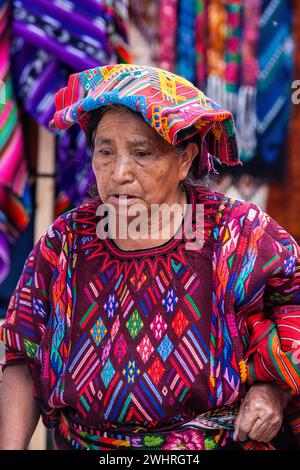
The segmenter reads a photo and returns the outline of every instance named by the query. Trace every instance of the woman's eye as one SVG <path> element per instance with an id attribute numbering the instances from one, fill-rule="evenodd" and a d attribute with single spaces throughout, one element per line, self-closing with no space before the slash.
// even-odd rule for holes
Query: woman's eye
<path id="1" fill-rule="evenodd" d="M 144 151 L 140 150 L 135 152 L 136 156 L 140 157 L 144 157 L 150 155 L 150 152 L 148 151 Z"/>
<path id="2" fill-rule="evenodd" d="M 107 149 L 100 149 L 99 151 L 98 149 L 98 154 L 101 156 L 109 156 L 111 153 L 111 151 Z"/>

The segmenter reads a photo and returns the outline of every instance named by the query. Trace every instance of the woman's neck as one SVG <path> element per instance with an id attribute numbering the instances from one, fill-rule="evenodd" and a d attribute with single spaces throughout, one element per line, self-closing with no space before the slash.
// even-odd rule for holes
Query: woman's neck
<path id="1" fill-rule="evenodd" d="M 180 188 L 180 192 L 174 204 L 175 210 L 167 210 L 163 217 L 159 218 L 159 222 L 157 224 L 157 218 L 155 221 L 152 213 L 148 215 L 148 233 L 140 236 L 135 233 L 134 239 L 131 235 L 130 230 L 127 231 L 127 237 L 125 238 L 115 237 L 114 241 L 118 248 L 125 251 L 132 251 L 153 248 L 161 246 L 175 236 L 181 226 L 184 215 L 187 202 L 187 196 L 184 189 Z M 130 221 L 127 227 L 130 228 Z M 172 208 L 172 205 L 167 206 Z"/>

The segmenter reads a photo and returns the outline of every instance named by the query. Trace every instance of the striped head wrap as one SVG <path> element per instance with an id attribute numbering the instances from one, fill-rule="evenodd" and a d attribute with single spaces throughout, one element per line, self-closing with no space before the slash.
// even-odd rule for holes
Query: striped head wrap
<path id="1" fill-rule="evenodd" d="M 54 117 L 49 124 L 51 130 L 65 130 L 77 122 L 86 134 L 89 112 L 97 108 L 114 104 L 121 104 L 140 114 L 149 125 L 163 138 L 171 144 L 175 145 L 199 133 L 199 175 L 204 171 L 213 167 L 212 155 L 221 163 L 232 165 L 240 163 L 237 146 L 234 120 L 232 114 L 222 108 L 186 79 L 162 69 L 151 67 L 129 64 L 118 64 L 93 68 L 70 76 L 67 86 L 58 91 L 55 98 L 56 110 Z"/>

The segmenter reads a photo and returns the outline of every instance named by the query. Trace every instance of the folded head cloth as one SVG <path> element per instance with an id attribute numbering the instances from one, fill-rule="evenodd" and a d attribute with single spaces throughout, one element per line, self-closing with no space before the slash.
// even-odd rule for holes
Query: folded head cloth
<path id="1" fill-rule="evenodd" d="M 69 78 L 68 85 L 57 92 L 55 97 L 56 111 L 48 126 L 53 130 L 61 130 L 69 128 L 74 122 L 78 122 L 86 134 L 89 112 L 97 108 L 114 104 L 120 104 L 140 113 L 146 122 L 163 138 L 171 144 L 177 144 L 199 133 L 199 175 L 204 171 L 213 167 L 212 155 L 221 163 L 232 165 L 241 163 L 239 159 L 237 145 L 234 120 L 232 114 L 222 108 L 191 83 L 182 77 L 161 69 L 152 67 L 128 64 L 119 64 L 99 67 L 73 74 Z"/>

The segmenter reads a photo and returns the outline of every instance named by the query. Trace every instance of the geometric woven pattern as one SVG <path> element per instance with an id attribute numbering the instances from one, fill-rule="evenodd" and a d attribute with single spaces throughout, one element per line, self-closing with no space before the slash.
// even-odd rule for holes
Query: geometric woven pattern
<path id="1" fill-rule="evenodd" d="M 151 324 L 150 327 L 152 330 L 157 340 L 161 339 L 164 332 L 167 328 L 167 324 L 163 319 L 162 315 L 159 313 L 158 312 Z"/>
<path id="2" fill-rule="evenodd" d="M 181 310 L 179 310 L 173 322 L 172 323 L 172 327 L 179 338 L 181 336 L 188 324 L 188 320 L 186 318 L 184 314 Z"/>
<path id="3" fill-rule="evenodd" d="M 105 386 L 107 389 L 111 381 L 115 374 L 115 371 L 110 360 L 111 359 L 108 359 L 105 365 L 101 374 L 101 376 Z"/>
<path id="4" fill-rule="evenodd" d="M 131 358 L 128 362 L 126 366 L 123 371 L 123 374 L 128 384 L 133 385 L 135 382 L 137 378 L 140 373 L 137 362 L 133 359 L 135 358 Z"/>
<path id="5" fill-rule="evenodd" d="M 168 313 L 170 314 L 173 312 L 177 302 L 178 302 L 178 298 L 175 293 L 173 289 L 169 289 L 166 295 L 162 301 L 162 303 Z"/>
<path id="6" fill-rule="evenodd" d="M 2 338 L 6 338 L 6 361 L 13 363 L 27 361 L 33 376 L 35 396 L 43 406 L 43 420 L 48 427 L 59 425 L 59 432 L 75 448 L 113 448 L 123 444 L 138 447 L 144 434 L 150 433 L 147 443 L 150 447 L 166 441 L 171 445 L 192 445 L 199 440 L 199 435 L 192 436 L 193 429 L 185 428 L 187 438 L 180 444 L 183 434 L 176 436 L 171 433 L 182 422 L 187 423 L 201 412 L 235 404 L 245 393 L 244 382 L 271 381 L 290 389 L 294 395 L 300 394 L 300 367 L 294 360 L 293 343 L 300 338 L 300 290 L 299 249 L 292 238 L 256 206 L 231 199 L 206 189 L 187 187 L 194 221 L 196 203 L 204 204 L 204 244 L 199 251 L 185 249 L 185 238 L 175 238 L 154 250 L 124 252 L 108 239 L 99 241 L 96 234 L 98 199 L 93 200 L 59 218 L 40 241 L 29 256 L 18 286 L 11 299 L 6 321 L 1 329 Z M 170 433 L 157 436 L 157 429 L 170 427 Z M 268 289 L 261 289 L 265 282 Z M 251 341 L 250 354 L 247 349 Z"/>
<path id="7" fill-rule="evenodd" d="M 117 309 L 118 305 L 118 303 L 116 299 L 114 294 L 110 294 L 108 299 L 106 303 L 104 304 L 104 308 L 109 318 L 112 318 L 114 314 Z"/>
<path id="8" fill-rule="evenodd" d="M 146 363 L 151 355 L 153 353 L 154 349 L 152 345 L 148 336 L 149 335 L 146 335 L 138 346 L 137 349 L 144 363 Z"/>
<path id="9" fill-rule="evenodd" d="M 185 138 L 199 133 L 199 156 L 198 161 L 205 167 L 209 165 L 209 153 L 229 165 L 236 165 L 239 161 L 235 133 L 235 128 L 232 114 L 219 106 L 191 83 L 181 77 L 164 70 L 145 66 L 130 64 L 117 64 L 90 69 L 70 76 L 67 87 L 60 89 L 55 97 L 56 111 L 49 125 L 51 129 L 67 129 L 77 121 L 86 133 L 89 112 L 100 107 L 116 103 L 126 106 L 134 111 L 139 112 L 148 124 L 163 138 L 167 141 L 174 144 L 180 142 L 180 131 L 184 130 Z M 207 137 L 207 146 L 202 145 L 203 136 Z"/>
<path id="10" fill-rule="evenodd" d="M 157 348 L 159 353 L 164 361 L 166 360 L 173 349 L 174 347 L 167 335 L 163 338 L 163 339 L 158 348 Z"/>
<path id="11" fill-rule="evenodd" d="M 135 309 L 126 325 L 133 340 L 134 339 L 135 339 L 143 327 L 144 325 L 142 320 L 137 310 L 136 311 Z"/>
<path id="12" fill-rule="evenodd" d="M 97 346 L 99 345 L 105 336 L 107 332 L 107 330 L 103 321 L 101 317 L 96 321 L 96 322 L 91 330 L 91 334 Z"/>

